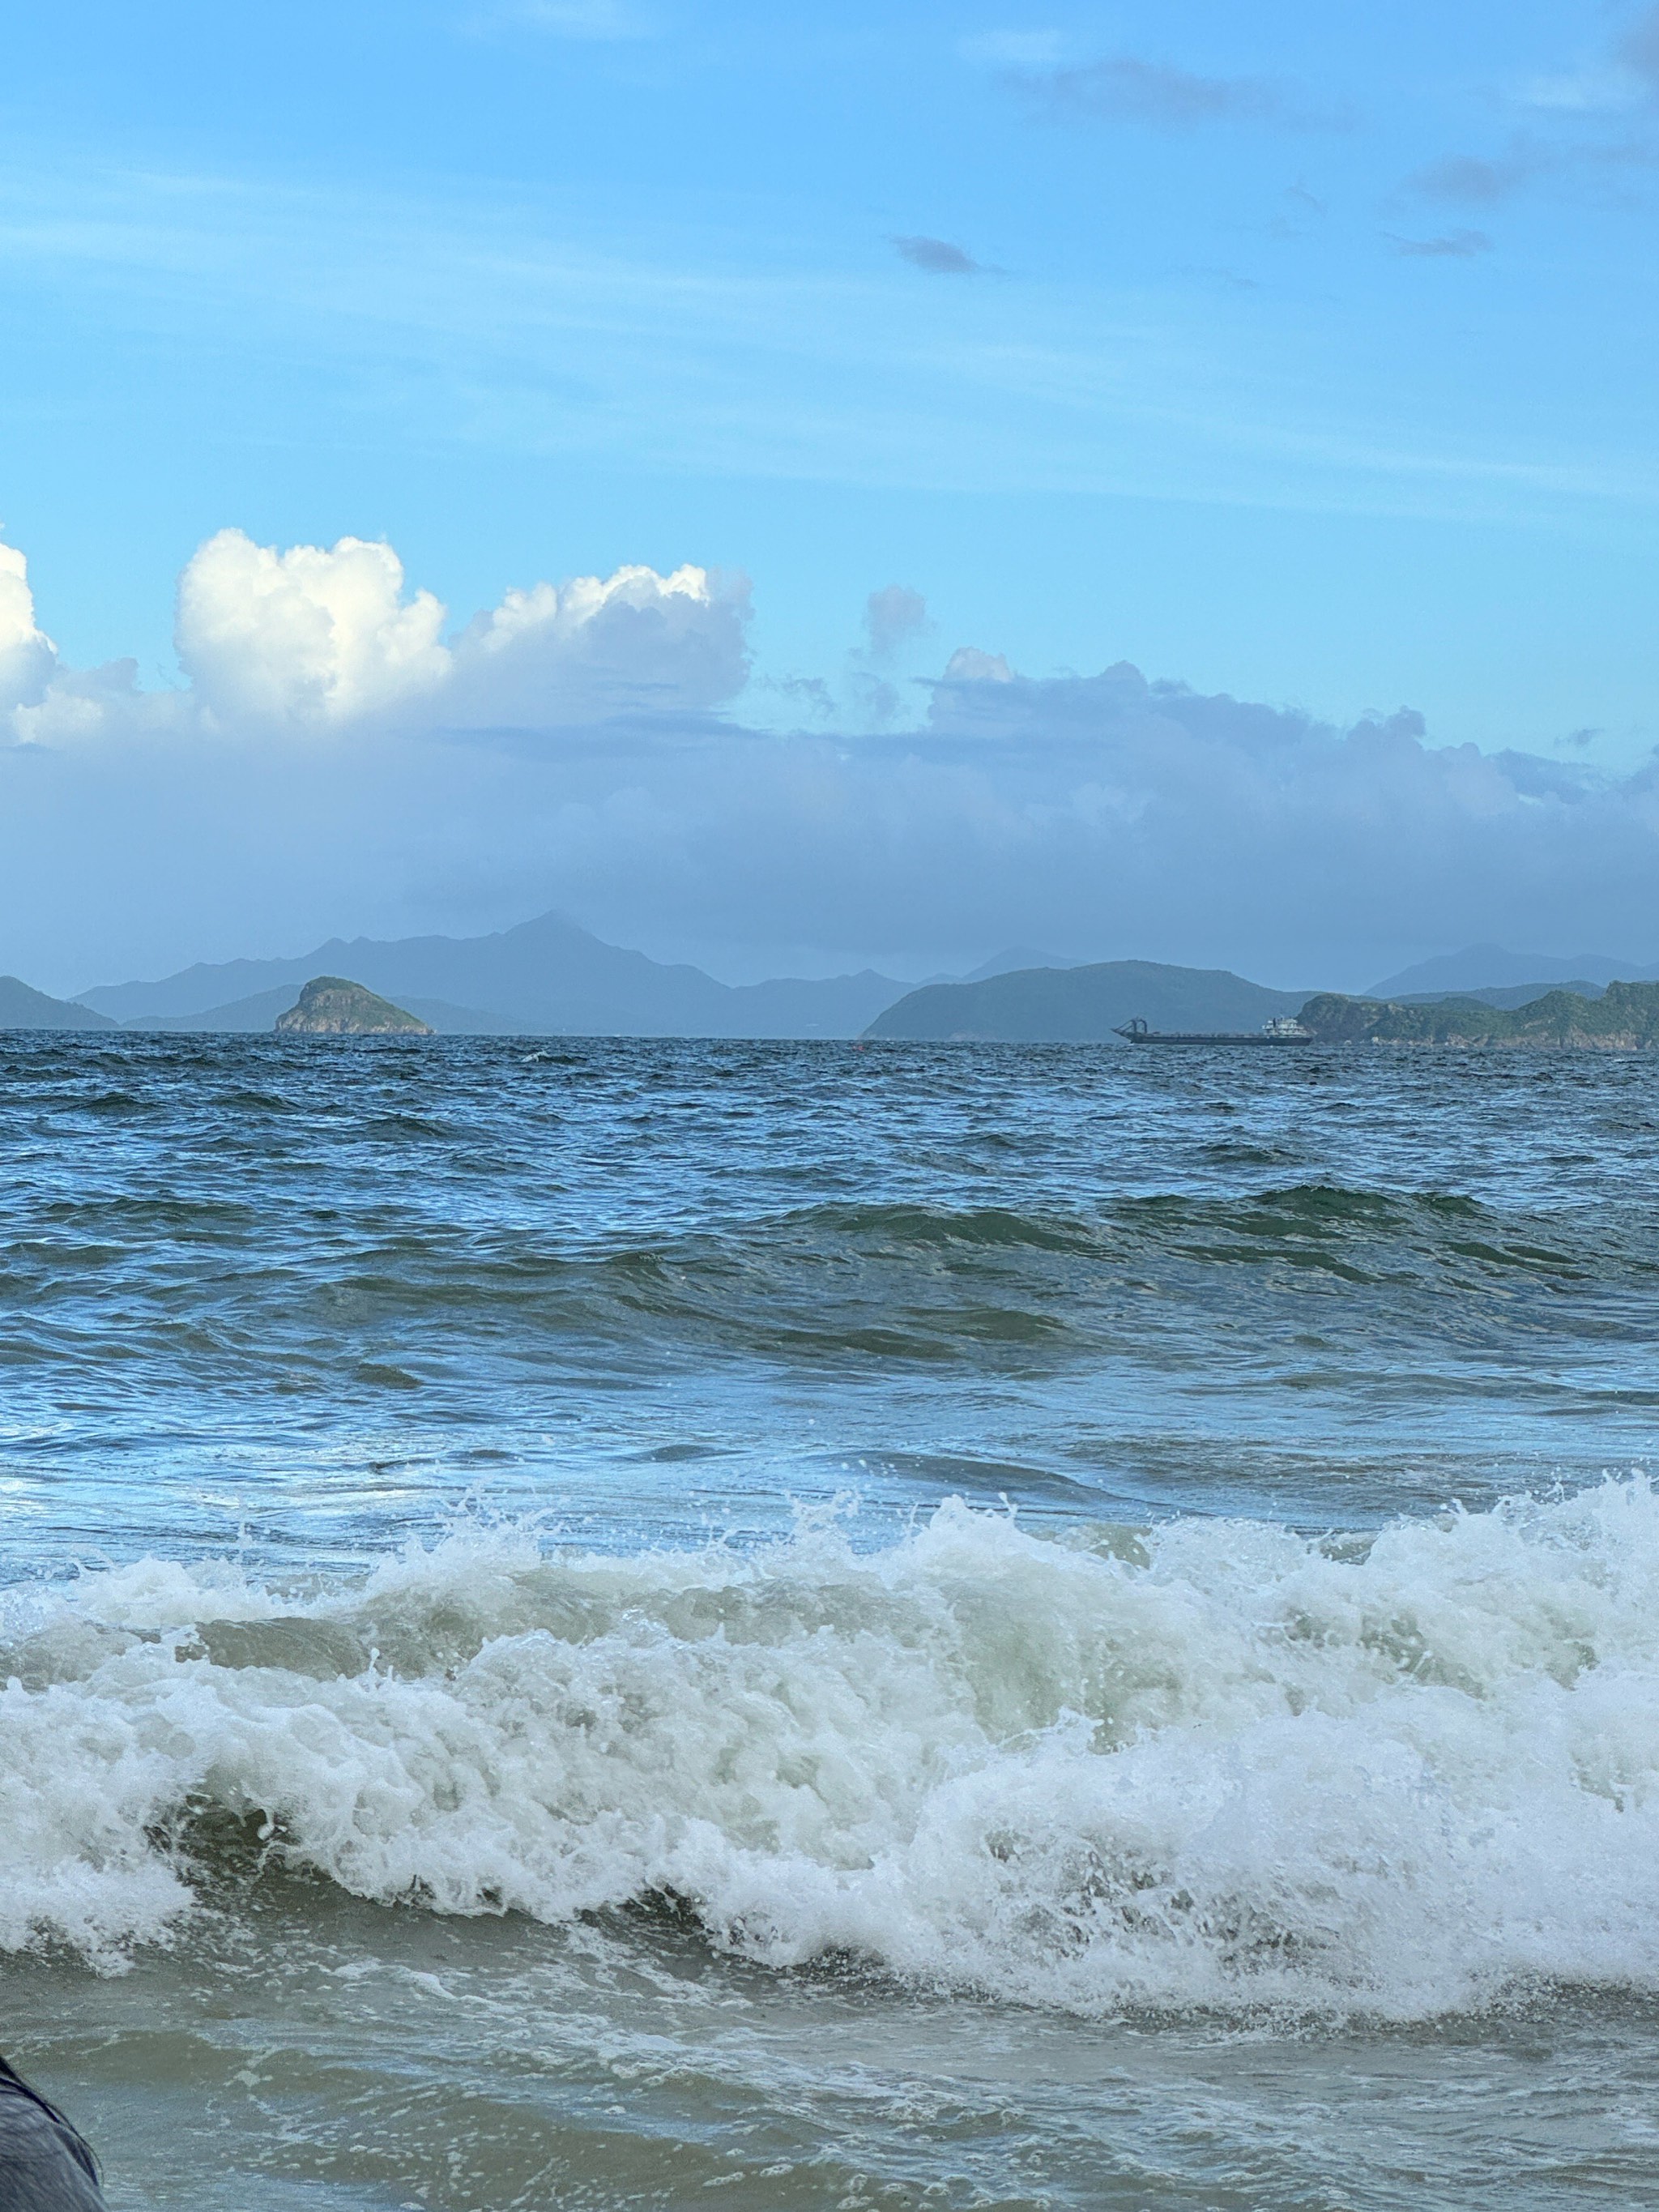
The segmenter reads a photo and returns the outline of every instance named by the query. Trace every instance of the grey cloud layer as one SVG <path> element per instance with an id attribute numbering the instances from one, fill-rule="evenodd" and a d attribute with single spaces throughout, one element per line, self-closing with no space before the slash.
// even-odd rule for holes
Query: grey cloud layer
<path id="1" fill-rule="evenodd" d="M 1237 965 L 1273 981 L 1358 982 L 1410 955 L 1482 939 L 1658 952 L 1659 778 L 1652 768 L 1611 779 L 1580 763 L 1435 746 L 1410 714 L 1338 730 L 1293 712 L 1148 680 L 1127 663 L 1091 677 L 1031 680 L 979 647 L 953 653 L 918 728 L 779 735 L 739 720 L 743 603 L 693 570 L 535 587 L 450 640 L 422 594 L 386 593 L 388 548 L 304 549 L 312 564 L 237 541 L 209 563 L 206 609 L 183 594 L 180 631 L 205 694 L 143 695 L 125 678 L 54 672 L 0 759 L 0 965 L 59 989 L 196 957 L 279 950 L 339 931 L 489 927 L 556 902 L 609 934 L 653 946 L 820 947 L 827 957 L 978 955 L 1011 940 Z M 895 586 L 872 598 L 869 635 L 914 636 L 920 596 Z M 16 574 L 0 566 L 1 654 L 38 651 L 22 638 Z"/>
<path id="2" fill-rule="evenodd" d="M 1492 240 L 1484 231 L 1465 229 L 1424 239 L 1392 235 L 1392 243 L 1396 252 L 1408 258 L 1472 258 L 1492 251 Z"/>

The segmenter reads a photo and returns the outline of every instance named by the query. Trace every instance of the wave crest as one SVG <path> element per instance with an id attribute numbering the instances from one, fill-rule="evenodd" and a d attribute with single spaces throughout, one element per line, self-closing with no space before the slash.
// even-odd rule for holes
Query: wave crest
<path id="1" fill-rule="evenodd" d="M 858 1552 L 832 1520 L 806 1518 L 790 1540 L 749 1551 L 544 1552 L 530 1532 L 461 1533 L 386 1563 L 358 1584 L 301 1602 L 236 1571 L 150 1559 L 7 1601 L 0 1636 L 0 1946 L 64 1940 L 106 1964 L 135 1942 L 164 1939 L 195 1900 L 193 1860 L 216 1822 L 251 1823 L 265 1847 L 361 1896 L 459 1913 L 514 1909 L 553 1922 L 668 1893 L 689 1903 L 713 1938 L 782 1967 L 848 1953 L 923 1982 L 1083 2010 L 1273 2003 L 1413 2016 L 1488 2002 L 1518 1981 L 1659 1985 L 1659 1496 L 1635 1478 L 1566 1498 L 1394 1524 L 1368 1543 L 1318 1543 L 1265 1524 L 1185 1519 L 1138 1534 L 1102 1526 L 1056 1539 L 953 1501 L 882 1550 Z"/>

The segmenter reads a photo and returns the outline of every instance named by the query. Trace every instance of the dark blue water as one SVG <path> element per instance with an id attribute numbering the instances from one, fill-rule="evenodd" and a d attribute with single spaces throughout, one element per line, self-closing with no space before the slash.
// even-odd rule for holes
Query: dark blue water
<path id="1" fill-rule="evenodd" d="M 1653 2001 L 1659 1993 L 1659 1510 L 1644 1474 L 1659 1430 L 1659 1065 L 1633 1057 L 468 1040 L 307 1041 L 0 1037 L 0 1462 L 7 1592 L 0 1614 L 0 1990 L 17 2049 L 111 2146 L 112 2202 L 237 2207 L 561 2204 L 1311 2206 L 1645 2203 L 1659 2191 Z"/>

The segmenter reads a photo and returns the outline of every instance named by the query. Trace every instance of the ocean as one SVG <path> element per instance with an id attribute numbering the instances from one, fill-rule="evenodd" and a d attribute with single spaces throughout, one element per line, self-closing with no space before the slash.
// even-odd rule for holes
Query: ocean
<path id="1" fill-rule="evenodd" d="M 1659 1064 L 1629 1056 L 479 1040 L 307 1040 L 0 1037 L 0 2044 L 93 2137 L 119 2212 L 450 2212 L 717 2205 L 741 2212 L 1364 2212 L 1650 2206 L 1659 2199 Z"/>

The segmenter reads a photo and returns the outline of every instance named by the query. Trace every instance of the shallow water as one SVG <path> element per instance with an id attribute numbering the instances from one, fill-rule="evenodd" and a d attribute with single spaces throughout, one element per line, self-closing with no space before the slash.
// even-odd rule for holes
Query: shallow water
<path id="1" fill-rule="evenodd" d="M 113 2204 L 283 2208 L 595 2205 L 1299 2207 L 1649 2204 L 1659 2186 L 1659 1502 L 1645 1478 L 1658 1419 L 1659 1069 L 1645 1060 L 444 1040 L 432 1042 L 0 1038 L 0 1992 L 10 2046 L 104 2145 Z"/>

